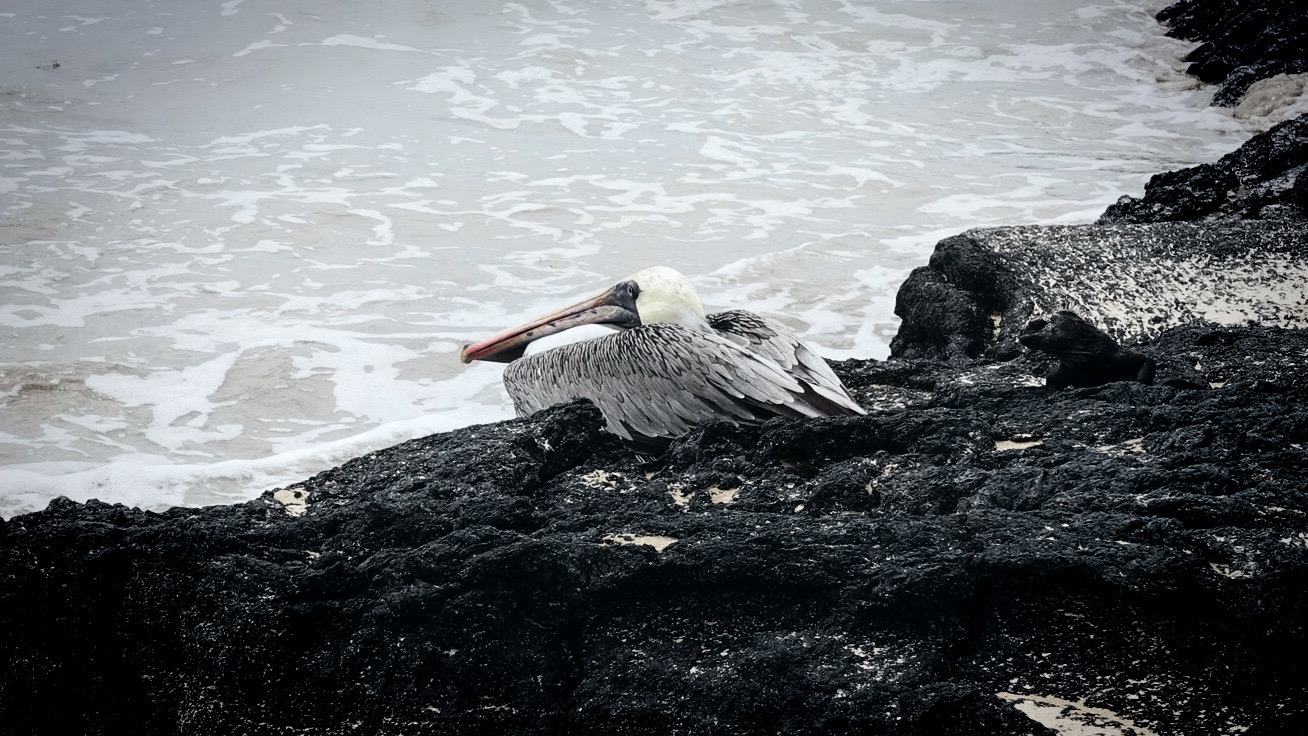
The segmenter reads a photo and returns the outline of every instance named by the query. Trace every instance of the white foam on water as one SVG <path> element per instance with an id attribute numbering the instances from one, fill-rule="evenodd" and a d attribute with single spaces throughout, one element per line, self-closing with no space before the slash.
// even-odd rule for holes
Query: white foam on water
<path id="1" fill-rule="evenodd" d="M 235 502 L 400 439 L 510 416 L 497 365 L 460 365 L 457 348 L 596 290 L 641 267 L 666 263 L 692 276 L 709 310 L 746 306 L 783 317 L 830 358 L 886 357 L 897 286 L 941 237 L 987 225 L 1086 222 L 1123 193 L 1139 193 L 1151 173 L 1216 159 L 1261 126 L 1210 108 L 1178 61 L 1190 45 L 1169 39 L 1135 3 L 1058 1 L 1017 3 L 812 0 L 771 5 L 717 0 L 450 2 L 429 6 L 392 0 L 327 8 L 307 0 L 235 0 L 210 7 L 172 0 L 128 7 L 110 0 L 11 0 L 0 21 L 0 338 L 0 515 L 36 510 L 58 494 L 150 506 Z M 1263 97 L 1290 97 L 1285 83 Z"/>
<path id="2" fill-rule="evenodd" d="M 122 454 L 105 464 L 70 461 L 29 463 L 0 469 L 0 514 L 7 518 L 44 506 L 53 498 L 64 495 L 76 501 L 99 499 L 159 511 L 172 506 L 238 502 L 251 499 L 250 488 L 269 489 L 287 485 L 357 456 L 413 438 L 468 426 L 488 416 L 498 418 L 492 407 L 474 407 L 465 414 L 457 413 L 419 417 L 407 421 L 384 424 L 347 438 L 264 457 L 188 463 L 162 455 Z"/>

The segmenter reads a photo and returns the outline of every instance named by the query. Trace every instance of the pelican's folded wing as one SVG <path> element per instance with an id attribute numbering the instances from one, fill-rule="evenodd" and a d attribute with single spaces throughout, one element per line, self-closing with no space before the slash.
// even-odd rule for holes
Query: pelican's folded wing
<path id="1" fill-rule="evenodd" d="M 769 358 L 757 355 L 725 336 L 662 323 L 561 347 L 515 361 L 505 370 L 504 381 L 520 415 L 583 397 L 590 400 L 602 411 L 611 432 L 640 444 L 661 445 L 703 423 L 717 419 L 752 425 L 777 416 L 810 417 L 830 415 L 814 397 L 814 388 Z"/>
<path id="2" fill-rule="evenodd" d="M 824 413 L 832 415 L 866 413 L 849 394 L 839 379 L 821 356 L 783 323 L 745 310 L 733 310 L 709 315 L 707 319 L 713 329 L 755 354 L 773 361 L 827 402 L 823 404 Z"/>

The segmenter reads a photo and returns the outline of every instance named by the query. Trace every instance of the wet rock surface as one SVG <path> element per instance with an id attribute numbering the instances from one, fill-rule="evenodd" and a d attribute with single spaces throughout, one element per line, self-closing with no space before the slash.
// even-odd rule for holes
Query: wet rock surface
<path id="1" fill-rule="evenodd" d="M 1100 224 L 1143 223 L 1200 220 L 1272 220 L 1304 222 L 1308 217 L 1308 116 L 1284 122 L 1254 138 L 1216 162 L 1154 175 L 1146 185 L 1144 197 L 1125 196 L 1109 207 L 1099 220 Z"/>
<path id="2" fill-rule="evenodd" d="M 1204 42 L 1186 57 L 1189 73 L 1204 82 L 1221 85 L 1214 97 L 1214 105 L 1234 106 L 1255 82 L 1280 74 L 1296 74 L 1308 72 L 1308 6 L 1298 0 L 1183 0 L 1160 11 L 1156 18 L 1170 29 L 1168 35 L 1187 40 Z"/>
<path id="3" fill-rule="evenodd" d="M 892 357 L 947 360 L 959 364 L 981 357 L 1010 358 L 1021 353 L 1017 338 L 1027 322 L 1064 310 L 1074 311 L 1119 341 L 1132 342 L 1157 336 L 1163 330 L 1188 321 L 1205 320 L 1229 324 L 1255 323 L 1294 328 L 1308 327 L 1308 197 L 1308 117 L 1300 117 L 1258 135 L 1217 162 L 1153 176 L 1142 198 L 1126 196 L 1108 208 L 1094 226 L 1031 226 L 974 230 L 938 242 L 928 265 L 912 271 L 897 294 L 895 312 L 903 322 L 891 345 Z"/>
<path id="4" fill-rule="evenodd" d="M 1308 4 L 1297 0 L 1182 0 L 1162 10 L 1156 18 L 1170 29 L 1167 35 L 1203 43 L 1187 56 L 1188 73 L 1206 83 L 1219 84 L 1212 103 L 1228 107 L 1250 105 L 1249 115 L 1262 115 L 1303 94 L 1308 77 Z M 1153 175 L 1142 198 L 1124 196 L 1100 217 L 1100 224 L 1147 223 L 1220 219 L 1233 220 L 1307 220 L 1308 215 L 1308 116 L 1299 116 L 1257 136 L 1216 162 Z M 1266 87 L 1267 100 L 1244 99 L 1257 84 Z"/>
<path id="5" fill-rule="evenodd" d="M 1163 223 L 1136 225 L 1028 226 L 972 230 L 939 242 L 927 266 L 913 270 L 897 294 L 896 311 L 903 323 L 891 346 L 893 357 L 943 359 L 962 365 L 977 357 L 1012 358 L 1023 351 L 1017 339 L 1028 322 L 1068 309 L 1125 344 L 1157 336 L 1170 327 L 1201 320 L 1230 324 L 1258 323 L 1299 329 L 1308 325 L 1308 222 L 1227 221 L 1210 223 Z"/>
<path id="6" fill-rule="evenodd" d="M 477 427 L 404 443 L 242 505 L 154 512 L 67 502 L 0 524 L 0 720 L 14 732 L 263 733 L 874 733 L 1049 734 L 1027 714 L 1112 721 L 1139 734 L 1293 733 L 1308 701 L 1308 387 L 1308 331 L 1192 325 L 1170 329 L 1141 348 L 1193 368 L 1203 388 L 1123 383 L 1060 391 L 1044 388 L 1041 376 L 1054 365 L 1030 354 L 1008 362 L 848 361 L 837 368 L 870 415 L 817 421 L 776 420 L 758 429 L 708 425 L 652 460 L 625 450 L 587 403 L 554 408 L 528 419 Z"/>

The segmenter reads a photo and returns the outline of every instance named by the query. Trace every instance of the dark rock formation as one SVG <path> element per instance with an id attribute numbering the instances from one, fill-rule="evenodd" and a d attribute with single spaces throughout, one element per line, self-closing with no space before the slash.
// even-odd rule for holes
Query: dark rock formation
<path id="1" fill-rule="evenodd" d="M 913 270 L 897 295 L 896 312 L 904 322 L 890 346 L 894 357 L 945 359 L 961 365 L 976 357 L 1009 358 L 1022 352 L 1016 339 L 1030 319 L 1067 309 L 1104 328 L 1116 340 L 1130 342 L 1157 335 L 1170 326 L 1203 319 L 1227 323 L 1257 322 L 1295 328 L 1308 327 L 1308 248 L 1308 222 L 1240 221 L 1204 224 L 1176 223 L 1102 226 L 1032 226 L 975 230 L 940 241 L 927 266 Z"/>
<path id="2" fill-rule="evenodd" d="M 1254 321 L 1291 327 L 1308 327 L 1308 289 L 1301 288 L 1308 272 L 1308 117 L 1300 117 L 1260 134 L 1217 162 L 1153 176 L 1140 199 L 1127 196 L 1108 208 L 1096 226 L 1002 228 L 972 231 L 939 242 L 927 266 L 913 271 L 898 293 L 895 312 L 904 321 L 890 348 L 894 357 L 943 359 L 961 363 L 979 357 L 1010 358 L 1020 351 L 1015 340 L 1021 326 L 1038 315 L 1069 309 L 1104 327 L 1114 339 L 1131 341 L 1153 336 L 1181 320 L 1203 318 L 1234 322 Z"/>
<path id="3" fill-rule="evenodd" d="M 589 405 L 563 406 L 527 419 L 432 436 L 382 451 L 244 505 L 151 512 L 66 501 L 0 525 L 0 719 L 9 733 L 559 733 L 1048 734 L 1019 711 L 1108 709 L 1125 726 L 1163 734 L 1288 733 L 1308 698 L 1308 390 L 1302 376 L 1308 332 L 1190 325 L 1164 332 L 1149 349 L 1194 364 L 1217 389 L 1191 390 L 1127 383 L 1057 392 L 1039 386 L 1033 359 L 955 367 L 928 361 L 850 361 L 839 370 L 870 416 L 813 421 L 776 420 L 758 429 L 710 425 L 648 462 L 622 448 Z"/>
<path id="4" fill-rule="evenodd" d="M 1279 124 L 1265 133 L 1256 136 L 1235 151 L 1212 163 L 1155 175 L 1147 182 L 1143 198 L 1125 196 L 1109 207 L 1099 220 L 1101 224 L 1146 223 L 1216 219 L 1308 220 L 1308 116 Z"/>
<path id="5" fill-rule="evenodd" d="M 1284 122 L 1215 162 L 1156 175 L 1147 183 L 1144 198 L 1124 196 L 1099 219 L 1104 224 L 1233 219 L 1308 220 L 1308 116 Z M 1170 28 L 1169 35 L 1203 43 L 1188 56 L 1189 72 L 1205 82 L 1221 84 L 1213 103 L 1225 106 L 1235 106 L 1255 82 L 1281 74 L 1308 73 L 1308 4 L 1295 0 L 1183 0 L 1159 12 L 1158 20 Z"/>
<path id="6" fill-rule="evenodd" d="M 1308 5 L 1300 0 L 1183 0 L 1162 10 L 1156 18 L 1170 29 L 1168 35 L 1187 40 L 1205 42 L 1185 58 L 1190 64 L 1187 72 L 1204 82 L 1222 85 L 1214 97 L 1214 105 L 1234 106 L 1254 82 L 1279 74 L 1308 73 Z"/>
<path id="7" fill-rule="evenodd" d="M 1122 349 L 1111 337 L 1071 311 L 1060 311 L 1046 319 L 1037 319 L 1030 322 L 1018 337 L 1019 342 L 1027 348 L 1047 353 L 1058 359 L 1058 365 L 1047 375 L 1045 385 L 1050 388 L 1090 387 L 1118 381 L 1133 381 L 1146 384 L 1153 383 L 1157 362 L 1143 354 Z"/>
<path id="8" fill-rule="evenodd" d="M 983 245 L 970 238 L 969 233 L 940 241 L 936 246 L 928 266 L 915 269 L 896 294 L 895 314 L 901 318 L 901 326 L 890 345 L 893 356 L 899 358 L 934 358 L 960 363 L 977 357 L 991 342 L 1007 303 L 1016 287 L 1016 278 L 1010 268 Z"/>

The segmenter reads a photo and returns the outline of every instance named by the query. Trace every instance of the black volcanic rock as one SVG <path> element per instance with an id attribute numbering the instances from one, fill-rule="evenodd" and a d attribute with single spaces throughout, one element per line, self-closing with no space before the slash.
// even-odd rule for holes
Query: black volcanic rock
<path id="1" fill-rule="evenodd" d="M 1222 85 L 1214 97 L 1214 105 L 1234 106 L 1254 82 L 1279 74 L 1308 73 L 1308 5 L 1300 0 L 1183 0 L 1160 11 L 1156 18 L 1169 28 L 1168 35 L 1187 40 L 1204 42 L 1185 58 L 1190 64 L 1187 72 L 1204 82 Z"/>
<path id="2" fill-rule="evenodd" d="M 997 325 L 992 322 L 994 315 L 1002 311 L 1013 287 L 1006 266 L 987 249 L 965 235 L 948 238 L 938 243 L 928 266 L 915 269 L 896 294 L 895 312 L 901 319 L 901 325 L 891 344 L 892 355 L 898 358 L 935 358 L 959 363 L 977 357 L 987 346 Z"/>
<path id="3" fill-rule="evenodd" d="M 1040 386 L 1035 358 L 955 367 L 928 361 L 848 361 L 837 368 L 869 416 L 815 421 L 776 420 L 758 429 L 708 425 L 651 462 L 625 450 L 586 403 L 556 408 L 527 419 L 451 432 L 398 445 L 243 505 L 153 512 L 63 501 L 0 525 L 0 721 L 9 733 L 422 733 L 1049 734 L 1015 708 L 1102 708 L 1159 734 L 1225 733 L 1236 725 L 1267 733 L 1308 697 L 1308 393 L 1302 377 L 1308 331 L 1192 325 L 1165 331 L 1148 349 L 1197 366 L 1211 388 L 1189 390 L 1127 383 L 1055 392 Z"/>
<path id="4" fill-rule="evenodd" d="M 892 357 L 944 359 L 960 364 L 977 357 L 1012 358 L 1023 350 L 1016 340 L 1028 321 L 1067 309 L 1077 313 L 1125 344 L 1157 335 L 1170 326 L 1203 319 L 1229 323 L 1256 322 L 1295 328 L 1308 327 L 1308 247 L 1308 222 L 1227 221 L 1204 224 L 1170 222 L 1139 225 L 1031 226 L 972 230 L 939 242 L 927 266 L 912 271 L 897 295 L 896 312 L 904 322 L 891 344 Z"/>
<path id="5" fill-rule="evenodd" d="M 1214 163 L 1154 175 L 1147 184 L 1143 198 L 1125 196 L 1106 210 L 1099 220 L 1100 224 L 1145 223 L 1220 219 L 1308 221 L 1308 116 L 1300 116 L 1255 137 Z"/>

